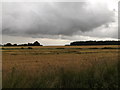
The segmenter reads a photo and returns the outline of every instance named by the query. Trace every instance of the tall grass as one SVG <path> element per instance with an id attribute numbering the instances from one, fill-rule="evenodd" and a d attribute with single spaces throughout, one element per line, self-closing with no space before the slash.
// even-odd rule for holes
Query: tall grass
<path id="1" fill-rule="evenodd" d="M 7 78 L 4 78 L 3 81 L 3 88 L 118 88 L 118 69 L 117 71 L 118 66 L 117 63 L 111 64 L 107 64 L 105 61 L 100 63 L 95 64 L 91 65 L 93 66 L 84 70 L 81 70 L 77 72 L 72 70 L 66 70 L 66 69 L 62 67 L 58 67 L 60 68 L 56 70 L 53 70 L 45 72 L 38 72 L 34 75 L 32 76 L 26 73 L 27 72 L 22 72 L 21 70 L 17 70 L 17 69 L 13 67 L 11 72 L 7 75 Z"/>

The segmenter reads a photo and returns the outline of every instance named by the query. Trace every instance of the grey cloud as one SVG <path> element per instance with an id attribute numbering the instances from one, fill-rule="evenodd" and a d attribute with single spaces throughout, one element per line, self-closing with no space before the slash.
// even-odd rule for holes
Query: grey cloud
<path id="1" fill-rule="evenodd" d="M 120 39 L 120 2 L 119 0 L 118 7 L 118 39 Z"/>
<path id="2" fill-rule="evenodd" d="M 88 3 L 83 3 L 79 2 L 74 3 L 66 2 L 59 3 L 56 2 L 52 3 L 4 3 L 3 6 L 3 34 L 8 35 L 30 36 L 35 37 L 50 37 L 56 35 L 61 35 L 68 36 L 76 34 L 78 32 L 83 32 L 81 33 L 92 31 L 92 30 L 101 26 L 108 23 L 112 22 L 114 19 L 114 13 L 111 11 L 109 11 L 106 5 L 98 4 L 95 6 L 94 7 Z"/>

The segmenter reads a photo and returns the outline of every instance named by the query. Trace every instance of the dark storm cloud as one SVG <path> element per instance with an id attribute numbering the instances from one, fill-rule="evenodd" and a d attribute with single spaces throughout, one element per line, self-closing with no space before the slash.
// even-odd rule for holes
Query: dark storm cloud
<path id="1" fill-rule="evenodd" d="M 30 36 L 37 37 L 47 37 L 47 35 L 51 37 L 51 35 L 61 35 L 68 36 L 76 34 L 78 32 L 85 32 L 92 31 L 92 30 L 105 24 L 106 25 L 114 20 L 114 13 L 108 9 L 106 5 L 104 4 L 97 4 L 94 6 L 88 3 L 84 3 L 78 2 L 74 3 L 66 2 L 61 3 L 53 2 L 55 3 L 48 2 L 50 3 L 3 3 L 3 34 L 8 35 Z"/>

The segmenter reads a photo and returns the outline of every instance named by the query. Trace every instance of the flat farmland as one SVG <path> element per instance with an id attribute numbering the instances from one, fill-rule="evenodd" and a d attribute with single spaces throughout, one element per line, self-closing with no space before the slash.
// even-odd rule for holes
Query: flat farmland
<path id="1" fill-rule="evenodd" d="M 27 46 L 5 47 L 1 47 L 2 54 L 2 58 L 3 84 L 3 88 L 109 88 L 109 87 L 113 88 L 118 88 L 118 72 L 117 70 L 118 66 L 118 62 L 119 46 L 115 45 L 108 45 L 102 46 L 97 45 L 99 46 L 31 46 Z"/>

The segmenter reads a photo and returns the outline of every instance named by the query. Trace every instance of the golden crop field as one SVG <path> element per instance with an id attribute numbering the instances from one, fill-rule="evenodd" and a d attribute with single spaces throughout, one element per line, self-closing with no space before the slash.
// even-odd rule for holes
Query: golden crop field
<path id="1" fill-rule="evenodd" d="M 85 88 L 90 88 L 90 87 L 94 88 L 99 87 L 104 88 L 109 87 L 113 87 L 117 88 L 118 87 L 117 80 L 118 80 L 117 73 L 117 64 L 118 60 L 119 46 L 115 45 L 110 45 L 106 46 L 41 46 L 25 47 L 20 46 L 14 47 L 2 47 L 2 60 L 3 80 L 3 88 L 7 88 L 7 87 L 11 88 L 15 87 L 34 88 L 54 88 L 58 87 L 59 88 L 64 88 L 68 87 L 72 88 L 74 87 Z"/>

